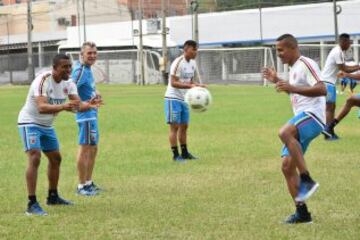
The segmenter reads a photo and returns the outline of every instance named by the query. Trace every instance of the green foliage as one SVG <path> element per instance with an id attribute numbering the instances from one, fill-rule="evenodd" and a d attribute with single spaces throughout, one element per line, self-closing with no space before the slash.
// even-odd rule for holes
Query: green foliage
<path id="1" fill-rule="evenodd" d="M 217 4 L 218 10 L 231 10 L 240 9 L 255 8 L 259 6 L 265 7 L 278 6 L 288 5 L 301 4 L 311 3 L 328 2 L 333 2 L 330 0 L 322 0 L 318 1 L 310 0 L 217 0 Z"/>

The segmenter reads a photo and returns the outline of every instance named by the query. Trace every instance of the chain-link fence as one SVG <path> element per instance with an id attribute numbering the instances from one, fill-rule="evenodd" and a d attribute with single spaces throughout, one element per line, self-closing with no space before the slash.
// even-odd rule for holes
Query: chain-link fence
<path id="1" fill-rule="evenodd" d="M 264 67 L 274 67 L 275 62 L 272 53 L 271 48 L 267 47 L 255 47 L 251 48 L 234 48 L 212 49 L 200 49 L 198 54 L 197 61 L 202 81 L 205 83 L 218 83 L 222 84 L 227 83 L 241 83 L 262 84 L 263 82 L 261 74 L 261 69 Z"/>
<path id="2" fill-rule="evenodd" d="M 29 83 L 28 78 L 28 57 L 27 53 L 10 53 L 12 54 L 0 55 L 0 84 L 24 84 Z M 33 56 L 33 63 L 35 70 L 35 74 L 50 68 L 52 64 L 52 59 L 58 52 L 46 52 L 42 54 L 35 53 Z"/>
<path id="3" fill-rule="evenodd" d="M 254 47 L 252 48 L 230 48 L 200 49 L 198 53 L 197 61 L 202 82 L 224 84 L 230 83 L 249 84 L 264 84 L 261 74 L 262 67 L 275 67 L 281 77 L 287 78 L 288 67 L 282 63 L 276 56 L 275 48 L 267 47 Z M 144 82 L 141 78 L 141 67 L 139 55 L 139 51 L 135 49 L 122 50 L 99 51 L 97 61 L 93 68 L 94 75 L 97 82 L 110 83 L 133 84 L 156 84 L 163 83 L 163 78 L 160 69 L 161 56 L 159 52 L 152 50 L 144 50 Z M 0 55 L 0 84 L 12 83 L 13 84 L 21 84 L 28 83 L 27 64 L 27 53 Z M 324 66 L 326 59 L 334 44 L 301 44 L 299 47 L 302 55 L 309 57 L 315 60 L 321 68 Z M 36 73 L 51 68 L 52 59 L 56 54 L 56 52 L 47 52 L 40 55 L 35 53 L 33 59 Z M 360 50 L 359 45 L 353 45 L 345 54 L 346 61 L 352 60 L 357 63 L 359 62 Z M 72 61 L 79 61 L 79 52 L 68 52 L 67 54 L 71 57 Z M 170 56 L 170 59 L 174 59 L 179 54 L 178 50 L 176 56 Z"/>
<path id="4" fill-rule="evenodd" d="M 142 83 L 140 71 L 141 67 L 139 53 L 135 48 L 134 50 L 123 50 L 101 51 L 98 52 L 96 63 L 92 67 L 93 72 L 96 82 L 112 83 L 129 84 L 133 83 L 138 85 Z M 162 77 L 159 64 L 161 56 L 158 52 L 148 50 L 144 50 L 144 84 L 157 84 L 162 82 Z M 79 52 L 67 52 L 66 54 L 70 56 L 73 62 L 79 60 Z"/>

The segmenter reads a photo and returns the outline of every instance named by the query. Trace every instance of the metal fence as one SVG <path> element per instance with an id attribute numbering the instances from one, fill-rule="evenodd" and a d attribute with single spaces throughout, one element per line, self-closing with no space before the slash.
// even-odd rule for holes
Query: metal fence
<path id="1" fill-rule="evenodd" d="M 28 71 L 27 73 L 28 65 L 28 57 L 27 53 L 11 53 L 13 54 L 0 55 L 0 84 L 22 84 L 29 83 L 28 78 Z M 33 56 L 33 62 L 35 70 L 35 74 L 45 70 L 50 68 L 52 64 L 52 59 L 58 52 L 46 52 L 42 54 L 35 53 Z"/>
<path id="2" fill-rule="evenodd" d="M 264 67 L 275 67 L 281 76 L 287 79 L 288 67 L 282 63 L 276 56 L 275 48 L 267 47 L 254 47 L 252 48 L 230 48 L 200 49 L 198 53 L 197 61 L 201 78 L 204 83 L 212 83 L 225 84 L 229 83 L 244 84 L 261 84 L 265 83 L 261 75 L 261 69 Z M 142 83 L 140 76 L 140 69 L 139 52 L 135 49 L 128 50 L 99 51 L 97 63 L 93 66 L 93 71 L 96 81 L 100 83 L 131 84 L 138 84 Z M 27 71 L 27 53 L 20 53 L 18 54 L 0 55 L 0 84 L 20 84 L 29 83 Z M 160 69 L 161 56 L 159 52 L 152 50 L 144 50 L 144 76 L 145 84 L 155 84 L 164 83 Z M 328 54 L 335 45 L 331 44 L 299 44 L 302 55 L 309 57 L 315 60 L 322 69 L 324 65 Z M 58 52 L 45 52 L 40 55 L 35 53 L 33 59 L 33 63 L 35 67 L 35 74 L 50 68 L 52 64 L 52 59 Z M 360 50 L 359 45 L 355 45 L 345 53 L 346 60 L 353 60 L 357 63 L 359 62 Z M 79 60 L 79 52 L 67 52 L 73 61 Z M 173 59 L 179 54 L 178 50 L 174 55 L 169 58 Z"/>

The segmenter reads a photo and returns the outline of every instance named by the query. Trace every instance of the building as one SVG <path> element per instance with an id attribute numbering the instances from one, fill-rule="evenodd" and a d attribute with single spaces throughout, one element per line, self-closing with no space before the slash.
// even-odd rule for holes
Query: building
<path id="1" fill-rule="evenodd" d="M 32 22 L 33 28 L 32 32 L 35 46 L 37 42 L 52 40 L 57 41 L 66 39 L 66 27 L 71 26 L 83 25 L 84 21 L 84 16 L 82 13 L 82 5 L 77 5 L 81 1 L 73 0 L 58 0 L 56 1 L 33 1 L 32 6 Z M 3 1 L 2 2 L 4 6 L 0 7 L 0 44 L 3 45 L 0 49 L 4 49 L 5 45 L 11 45 L 5 48 L 18 49 L 23 48 L 19 45 L 27 43 L 27 6 L 26 1 L 13 0 Z M 92 25 L 94 24 L 112 22 L 126 21 L 131 19 L 131 15 L 126 6 L 122 5 L 116 0 L 94 0 L 90 1 L 86 1 L 86 11 L 85 18 L 86 24 Z"/>

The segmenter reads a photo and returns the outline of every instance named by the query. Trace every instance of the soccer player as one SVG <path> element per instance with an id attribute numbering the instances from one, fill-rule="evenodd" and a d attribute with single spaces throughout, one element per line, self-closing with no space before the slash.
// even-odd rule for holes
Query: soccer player
<path id="1" fill-rule="evenodd" d="M 337 124 L 344 118 L 345 118 L 350 111 L 352 107 L 357 106 L 355 107 L 360 107 L 360 94 L 356 94 L 358 95 L 353 95 L 348 98 L 345 104 L 337 115 L 329 125 L 327 130 L 330 134 L 334 134 L 334 129 Z M 353 74 L 340 71 L 338 74 L 338 77 L 346 78 L 350 78 L 357 81 L 360 81 L 360 73 Z"/>
<path id="2" fill-rule="evenodd" d="M 77 187 L 77 194 L 85 196 L 93 196 L 99 193 L 101 189 L 93 182 L 92 177 L 96 157 L 98 149 L 99 136 L 98 123 L 98 114 L 97 109 L 89 109 L 88 111 L 82 112 L 78 112 L 76 115 L 76 119 L 79 129 L 78 141 L 79 147 L 77 158 L 77 164 L 79 183 Z M 79 95 L 82 101 L 89 101 L 92 99 L 96 99 L 101 100 L 101 94 L 96 90 L 95 81 L 91 68 L 91 66 L 95 63 L 97 56 L 97 49 L 95 43 L 91 42 L 84 42 L 81 49 L 81 61 L 75 64 L 72 74 L 72 78 L 76 84 Z"/>
<path id="3" fill-rule="evenodd" d="M 96 106 L 95 102 L 87 103 L 81 103 L 77 93 L 76 87 L 72 81 L 68 81 L 71 71 L 71 63 L 69 57 L 63 54 L 57 54 L 53 60 L 53 67 L 52 71 L 46 72 L 37 76 L 31 85 L 25 104 L 19 113 L 18 122 L 19 131 L 28 159 L 28 166 L 26 172 L 26 178 L 29 202 L 26 212 L 27 215 L 47 215 L 47 213 L 42 209 L 37 200 L 36 196 L 37 174 L 41 156 L 41 151 L 48 157 L 48 172 L 49 188 L 47 200 L 47 205 L 70 205 L 72 203 L 60 197 L 57 190 L 60 171 L 61 155 L 59 151 L 59 143 L 54 128 L 52 127 L 54 119 L 61 111 L 83 111 Z M 67 97 L 70 101 L 66 102 Z"/>
<path id="4" fill-rule="evenodd" d="M 329 124 L 333 121 L 335 112 L 336 104 L 336 86 L 337 74 L 340 70 L 346 72 L 353 72 L 359 70 L 359 66 L 345 66 L 345 52 L 349 49 L 351 45 L 350 36 L 349 34 L 344 33 L 339 36 L 339 44 L 332 49 L 329 54 L 326 60 L 325 65 L 323 69 L 321 74 L 322 80 L 326 82 L 327 91 L 326 106 L 326 123 Z M 334 133 L 330 137 L 325 133 L 325 139 L 330 140 L 337 140 L 338 136 Z"/>
<path id="5" fill-rule="evenodd" d="M 195 79 L 199 77 L 195 60 L 197 53 L 197 44 L 194 40 L 189 40 L 184 43 L 184 54 L 174 60 L 171 66 L 168 86 L 165 95 L 165 108 L 166 121 L 170 127 L 169 140 L 173 156 L 173 160 L 179 162 L 183 162 L 187 159 L 192 160 L 198 159 L 190 153 L 187 148 L 187 132 L 189 121 L 189 108 L 184 101 L 184 96 L 187 90 L 195 86 L 206 87 L 203 84 L 195 83 Z M 178 142 L 180 143 L 181 151 L 181 155 L 179 154 L 178 147 Z"/>
<path id="6" fill-rule="evenodd" d="M 286 180 L 289 192 L 295 203 L 296 209 L 295 213 L 287 218 L 285 223 L 289 224 L 300 223 L 307 223 L 312 222 L 311 214 L 309 213 L 305 202 L 317 189 L 319 185 L 311 177 L 308 169 L 305 163 L 304 155 L 311 141 L 319 135 L 323 131 L 325 124 L 325 105 L 326 85 L 319 79 L 320 71 L 318 65 L 311 59 L 301 56 L 296 39 L 291 34 L 284 34 L 277 39 L 276 48 L 278 56 L 284 64 L 288 64 L 291 68 L 289 74 L 289 82 L 279 78 L 275 70 L 270 68 L 265 68 L 262 73 L 266 79 L 276 84 L 277 91 L 281 92 L 285 92 L 290 95 L 293 111 L 295 116 L 286 123 L 279 131 L 279 137 L 284 144 L 282 151 L 282 171 Z"/>

